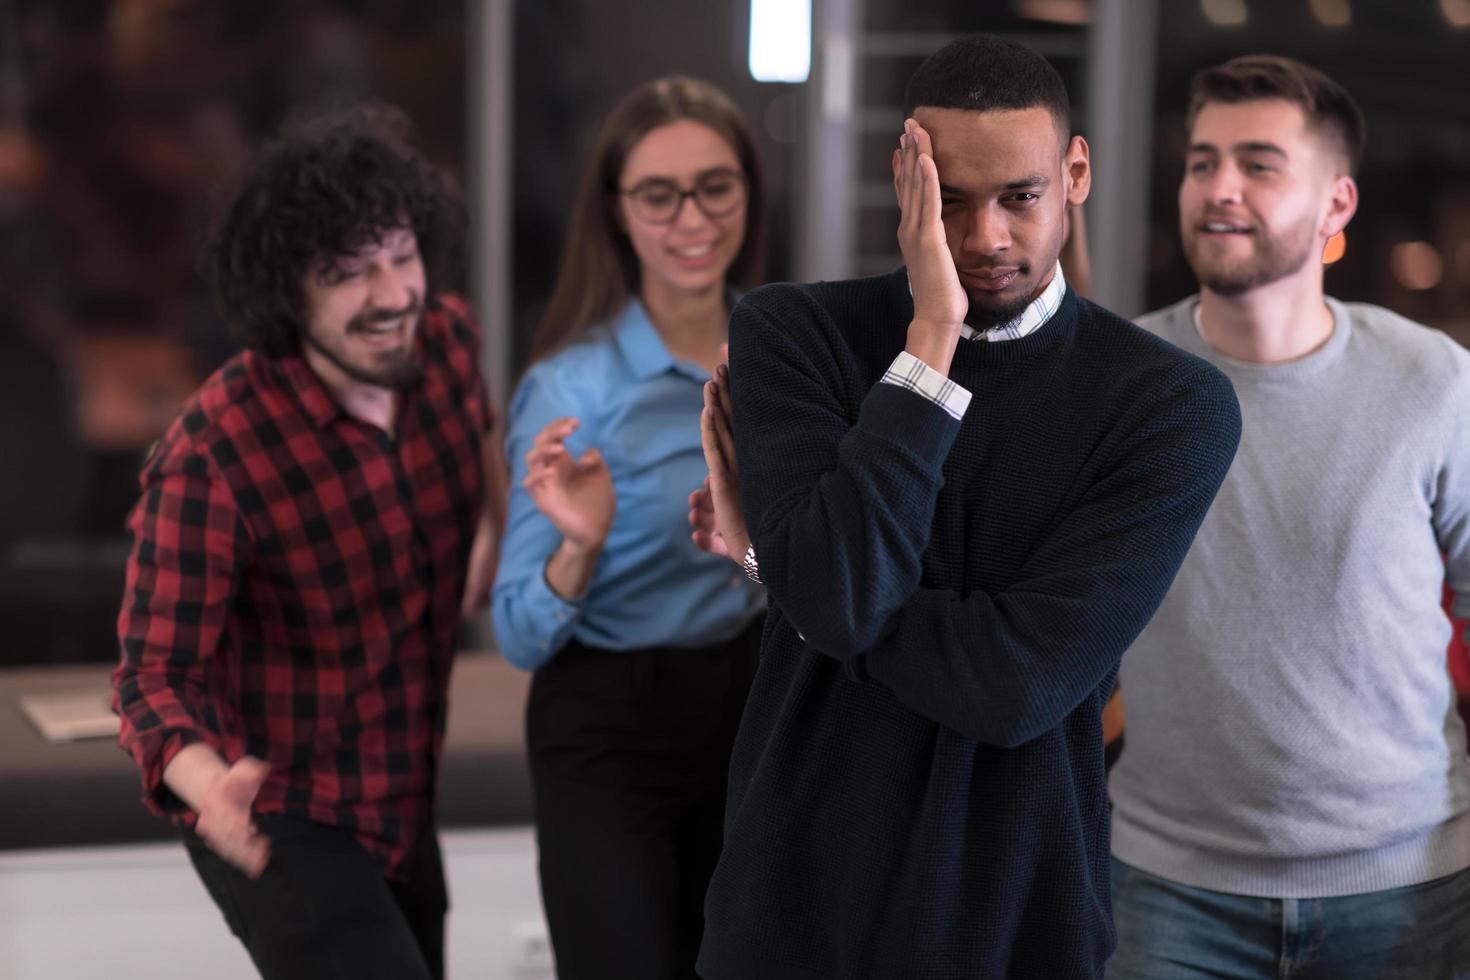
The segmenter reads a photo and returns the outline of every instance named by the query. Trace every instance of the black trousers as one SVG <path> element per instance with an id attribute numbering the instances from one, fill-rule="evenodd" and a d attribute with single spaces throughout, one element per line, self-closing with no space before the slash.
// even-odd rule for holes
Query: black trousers
<path id="1" fill-rule="evenodd" d="M 346 831 L 295 817 L 263 815 L 256 822 L 272 841 L 268 867 L 259 879 L 252 880 L 214 853 L 192 830 L 183 832 L 188 853 L 207 890 L 221 910 L 232 932 L 242 941 L 264 980 L 359 980 L 370 977 L 397 980 L 440 980 L 444 975 L 444 921 L 448 900 L 436 830 L 430 826 L 415 846 L 402 881 L 386 879 L 380 861 L 368 853 Z"/>
<path id="2" fill-rule="evenodd" d="M 729 756 L 759 655 L 761 616 L 732 641 L 704 649 L 596 650 L 573 642 L 534 675 L 527 711 L 527 741 L 534 792 L 542 895 L 560 980 L 691 978 L 703 931 L 703 897 L 720 851 Z"/>

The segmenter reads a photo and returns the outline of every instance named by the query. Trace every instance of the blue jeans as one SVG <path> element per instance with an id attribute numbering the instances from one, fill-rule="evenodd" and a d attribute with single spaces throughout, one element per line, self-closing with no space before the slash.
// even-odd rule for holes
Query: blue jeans
<path id="1" fill-rule="evenodd" d="M 1119 946 L 1106 968 L 1107 980 L 1181 980 L 1206 977 L 1254 980 L 1462 980 L 1470 977 L 1470 869 L 1422 884 L 1370 893 L 1321 899 L 1274 899 L 1226 894 L 1182 885 L 1112 860 L 1112 896 Z"/>

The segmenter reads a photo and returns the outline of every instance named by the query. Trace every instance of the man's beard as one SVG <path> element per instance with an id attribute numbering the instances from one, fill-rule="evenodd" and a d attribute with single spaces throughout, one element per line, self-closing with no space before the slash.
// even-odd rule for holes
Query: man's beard
<path id="1" fill-rule="evenodd" d="M 1270 237 L 1254 231 L 1251 236 L 1257 247 L 1250 256 L 1242 259 L 1209 258 L 1200 246 L 1200 232 L 1195 228 L 1186 230 L 1182 238 L 1187 259 L 1201 286 L 1219 295 L 1233 297 L 1291 276 L 1303 268 L 1313 255 L 1315 241 L 1314 222 L 1309 217 L 1278 236 Z"/>
<path id="2" fill-rule="evenodd" d="M 1033 268 L 1043 270 L 1038 277 L 1038 282 L 1022 296 L 999 305 L 977 303 L 973 296 L 969 296 L 969 310 L 964 322 L 982 335 L 999 331 L 1018 320 L 1032 303 L 1040 297 L 1052 280 L 1050 272 L 1056 268 L 1063 243 L 1065 229 L 1059 214 L 1054 234 L 1048 244 L 1048 248 L 1039 254 L 1050 256 L 1043 262 L 1018 261 L 1017 279 L 1024 280 L 1030 277 Z"/>
<path id="3" fill-rule="evenodd" d="M 999 331 L 1018 320 L 1046 287 L 1038 285 L 1034 290 L 999 305 L 983 305 L 976 302 L 973 296 L 969 298 L 969 309 L 965 319 L 966 324 L 982 335 Z M 1026 277 L 1030 271 L 1030 265 L 1021 267 L 1017 277 Z"/>
<path id="4" fill-rule="evenodd" d="M 305 341 L 347 376 L 355 381 L 394 391 L 406 391 L 417 387 L 422 382 L 423 372 L 416 355 L 416 344 L 418 329 L 421 325 L 422 303 L 416 299 L 409 307 L 400 311 L 384 311 L 354 318 L 348 325 L 346 332 L 348 336 L 371 323 L 403 319 L 412 321 L 414 326 L 405 343 L 396 350 L 379 367 L 367 368 L 352 363 L 329 345 L 322 343 L 309 329 L 303 333 Z"/>

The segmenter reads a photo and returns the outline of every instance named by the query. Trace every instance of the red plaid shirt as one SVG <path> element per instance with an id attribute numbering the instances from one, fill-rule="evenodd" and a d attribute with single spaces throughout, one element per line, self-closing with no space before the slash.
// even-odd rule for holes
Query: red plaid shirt
<path id="1" fill-rule="evenodd" d="M 192 398 L 142 470 L 142 496 L 129 518 L 134 539 L 119 622 L 121 662 L 114 672 L 114 705 L 122 719 L 121 742 L 142 769 L 145 801 L 151 809 L 190 824 L 196 816 L 161 782 L 164 768 L 184 745 L 203 741 L 231 763 L 247 753 L 268 761 L 274 770 L 255 800 L 256 813 L 281 812 L 348 829 L 394 873 L 431 812 L 446 713 L 446 695 L 467 559 L 483 501 L 481 439 L 492 419 L 478 363 L 478 334 L 461 299 L 445 296 L 424 315 L 417 340 L 425 381 L 401 398 L 395 437 L 345 414 L 302 357 L 271 361 L 249 351 L 230 359 Z"/>

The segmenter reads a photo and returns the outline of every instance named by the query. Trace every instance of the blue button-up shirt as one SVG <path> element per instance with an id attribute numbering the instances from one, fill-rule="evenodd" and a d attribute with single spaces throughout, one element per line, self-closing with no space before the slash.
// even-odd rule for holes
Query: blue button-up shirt
<path id="1" fill-rule="evenodd" d="M 617 650 L 660 646 L 691 647 L 721 642 L 735 636 L 765 604 L 765 594 L 726 559 L 701 552 L 691 540 L 687 498 L 707 475 L 700 445 L 699 420 L 708 373 L 693 363 L 676 361 L 664 345 L 636 298 L 611 323 L 529 369 L 512 398 L 506 447 L 512 474 L 508 524 L 492 600 L 493 627 L 502 656 L 520 668 L 535 670 L 573 637 L 589 646 Z M 536 434 L 549 422 L 561 416 L 575 416 L 582 424 L 566 443 L 573 458 L 595 446 L 608 462 L 617 498 L 616 516 L 585 596 L 569 602 L 548 587 L 543 569 L 562 538 L 521 485 L 528 471 L 524 457 Z"/>

